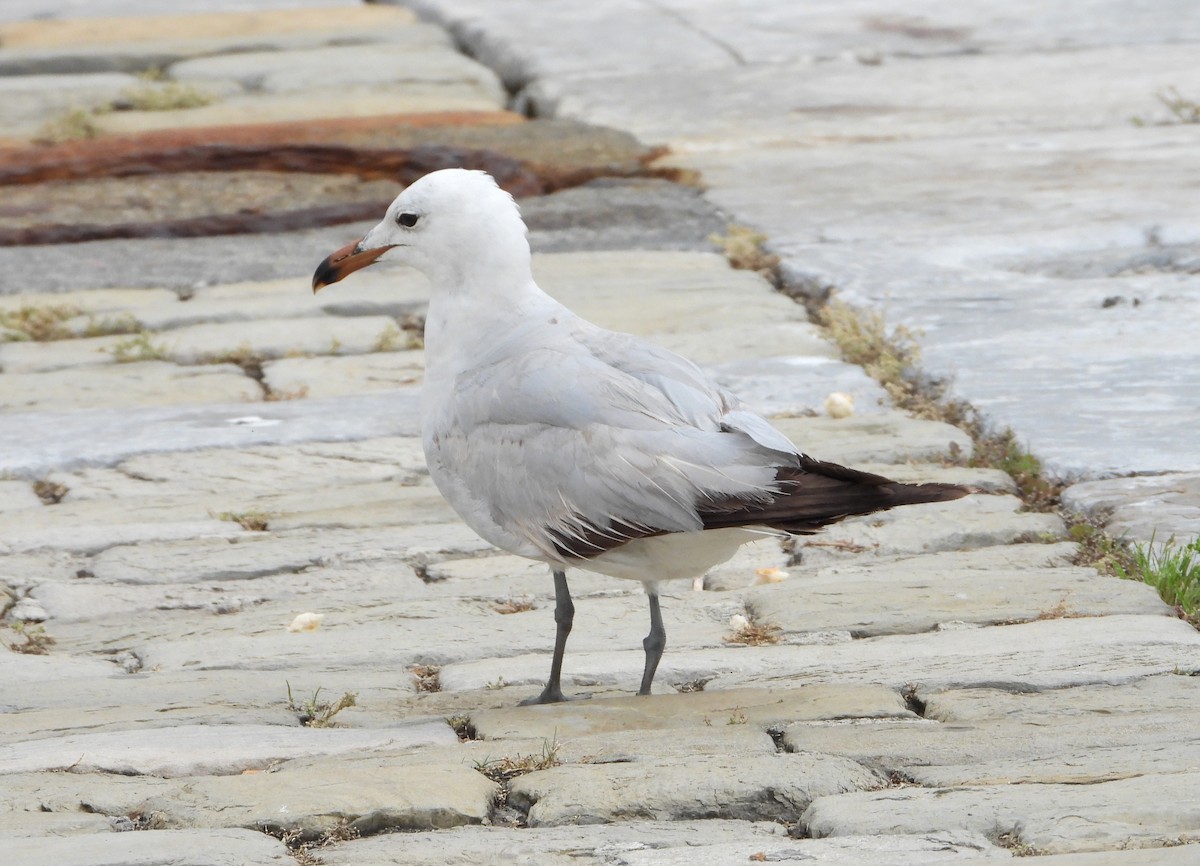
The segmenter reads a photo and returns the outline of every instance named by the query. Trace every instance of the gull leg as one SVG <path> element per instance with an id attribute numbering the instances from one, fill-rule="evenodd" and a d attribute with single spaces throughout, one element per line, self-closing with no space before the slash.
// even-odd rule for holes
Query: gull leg
<path id="1" fill-rule="evenodd" d="M 566 643 L 573 626 L 574 606 L 570 594 L 564 571 L 556 570 L 553 573 L 556 603 L 555 611 L 556 633 L 550 676 L 543 691 L 539 696 L 522 701 L 521 705 L 541 704 L 565 701 L 570 699 L 562 693 L 560 684 L 561 672 Z"/>
<path id="2" fill-rule="evenodd" d="M 651 630 L 643 642 L 646 657 L 644 671 L 638 695 L 650 695 L 652 681 L 666 645 L 666 635 L 661 616 L 658 592 L 651 592 L 649 596 L 649 600 L 651 620 Z"/>

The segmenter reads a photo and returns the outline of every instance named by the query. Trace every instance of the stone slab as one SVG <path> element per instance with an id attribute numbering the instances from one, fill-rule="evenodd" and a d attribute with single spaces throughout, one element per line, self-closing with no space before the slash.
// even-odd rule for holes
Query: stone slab
<path id="1" fill-rule="evenodd" d="M 34 477 L 52 470 L 70 470 L 85 466 L 112 465 L 136 455 L 159 452 L 177 452 L 203 448 L 291 444 L 315 441 L 342 441 L 402 435 L 416 436 L 419 397 L 415 388 L 320 399 L 298 400 L 253 404 L 211 404 L 206 406 L 149 408 L 130 410 L 84 410 L 68 413 L 5 413 L 0 419 L 0 470 Z"/>
<path id="2" fill-rule="evenodd" d="M 134 363 L 35 373 L 9 373 L 4 376 L 5 390 L 0 399 L 0 409 L 7 411 L 60 411 L 87 408 L 122 408 L 205 403 L 258 402 L 264 398 L 262 388 L 234 365 L 220 364 L 198 367 L 183 367 L 159 360 Z"/>
<path id="3" fill-rule="evenodd" d="M 244 123 L 248 115 L 263 123 L 279 123 L 309 120 L 316 121 L 347 117 L 357 118 L 399 113 L 416 114 L 444 111 L 479 112 L 495 111 L 503 108 L 504 101 L 497 93 L 497 87 L 469 81 L 443 83 L 432 81 L 393 85 L 389 88 L 366 85 L 338 89 L 318 90 L 310 94 L 287 92 L 271 95 L 244 94 L 230 96 L 202 107 L 164 111 L 120 111 L 97 116 L 96 125 L 103 133 L 125 135 L 164 130 L 229 126 Z"/>
<path id="4" fill-rule="evenodd" d="M 625 855 L 625 862 L 632 866 L 688 866 L 697 862 L 697 854 L 714 863 L 777 862 L 796 860 L 808 863 L 827 863 L 842 866 L 932 866 L 939 863 L 991 863 L 1010 860 L 1008 852 L 993 845 L 981 835 L 962 831 L 943 831 L 909 836 L 867 836 L 779 841 L 753 846 L 742 843 L 713 844 L 694 852 L 690 847 L 654 848 L 644 847 Z M 755 850 L 747 855 L 751 847 Z"/>
<path id="5" fill-rule="evenodd" d="M 12 707 L 13 695 L 38 683 L 53 679 L 69 679 L 79 677 L 93 677 L 104 680 L 116 673 L 119 669 L 109 661 L 88 657 L 68 657 L 57 655 L 37 655 L 8 652 L 0 653 L 0 680 L 5 686 L 4 707 Z"/>
<path id="6" fill-rule="evenodd" d="M 276 762 L 306 756 L 450 744 L 458 741 L 453 732 L 441 719 L 399 727 L 389 731 L 290 727 L 259 725 L 185 725 L 166 728 L 79 734 L 9 744 L 0 760 L 0 774 L 23 773 L 47 770 L 69 770 L 76 773 L 111 773 L 168 777 L 237 774 L 249 769 L 263 769 Z"/>
<path id="7" fill-rule="evenodd" d="M 613 822 L 632 819 L 680 820 L 714 818 L 745 820 L 795 820 L 814 798 L 830 793 L 878 787 L 885 780 L 851 761 L 819 755 L 772 755 L 764 757 L 728 756 L 695 757 L 686 761 L 643 760 L 632 763 L 563 765 L 521 776 L 509 788 L 509 804 L 527 813 L 530 827 Z"/>
<path id="8" fill-rule="evenodd" d="M 322 850 L 322 858 L 332 866 L 428 866 L 499 861 L 520 866 L 610 866 L 616 857 L 636 856 L 638 852 L 677 849 L 694 853 L 710 845 L 741 844 L 751 851 L 789 841 L 780 825 L 767 822 L 748 822 L 713 819 L 700 821 L 631 821 L 618 824 L 531 828 L 463 826 L 435 834 L 408 835 L 399 846 L 395 837 L 386 836 L 348 841 Z"/>
<path id="9" fill-rule="evenodd" d="M 35 811 L 21 811 L 14 809 L 10 811 L 0 811 L 0 840 L 6 841 L 14 837 L 56 837 L 106 833 L 111 832 L 113 828 L 111 822 L 106 816 L 84 813 L 59 813 Z M 11 800 L 3 806 L 11 810 L 14 805 Z"/>
<path id="10" fill-rule="evenodd" d="M 290 866 L 294 861 L 285 845 L 280 841 L 255 831 L 240 830 L 184 831 L 164 830 L 156 831 L 113 833 L 97 833 L 56 838 L 8 838 L 4 840 L 7 862 L 13 866 L 37 866 L 49 862 L 65 866 L 148 866 L 166 862 L 189 866 Z"/>
<path id="11" fill-rule="evenodd" d="M 911 462 L 937 462 L 957 453 L 969 458 L 972 451 L 971 439 L 961 430 L 945 423 L 907 417 L 899 412 L 890 412 L 883 415 L 856 416 L 840 419 L 818 417 L 776 418 L 771 422 L 788 436 L 802 451 L 820 459 L 851 465 L 863 463 L 900 464 Z"/>
<path id="12" fill-rule="evenodd" d="M 390 481 L 404 487 L 418 483 L 423 475 L 424 461 L 419 440 L 414 436 L 396 436 L 354 441 L 313 442 L 289 445 L 191 450 L 183 453 L 148 454 L 124 460 L 114 469 L 90 469 L 53 473 L 53 479 L 69 487 L 68 500 L 184 496 L 197 497 L 217 493 L 246 496 L 269 490 L 277 493 L 309 491 L 317 487 L 350 486 Z"/>
<path id="13" fill-rule="evenodd" d="M 40 21 L 31 15 L 4 16 L 5 24 L 0 32 L 7 47 L 75 47 L 127 42 L 172 40 L 184 32 L 193 38 L 267 38 L 286 33 L 322 32 L 336 26 L 377 27 L 414 23 L 416 19 L 412 12 L 392 6 L 365 6 L 340 0 L 267 0 L 255 4 L 256 10 L 245 10 L 245 3 L 216 0 L 207 0 L 189 7 L 188 13 L 149 15 L 138 1 L 100 0 L 89 5 L 103 16 L 100 20 L 71 14 L 59 14 Z M 287 16 L 276 14 L 280 7 L 292 10 Z M 19 20 L 24 16 L 34 20 Z"/>
<path id="14" fill-rule="evenodd" d="M 1012 692 L 994 689 L 941 691 L 921 690 L 918 695 L 925 704 L 925 717 L 945 723 L 967 723 L 998 719 L 1033 722 L 1049 717 L 1066 718 L 1082 716 L 1107 719 L 1122 714 L 1139 714 L 1150 712 L 1173 714 L 1200 711 L 1200 679 L 1187 676 L 1166 675 L 1141 678 L 1119 686 L 1099 685 L 1030 693 Z"/>
<path id="15" fill-rule="evenodd" d="M 313 839 L 346 825 L 352 833 L 364 836 L 382 832 L 437 830 L 467 824 L 478 824 L 488 817 L 498 786 L 468 766 L 401 764 L 388 760 L 386 756 L 374 756 L 367 760 L 310 761 L 290 763 L 273 772 L 194 779 L 170 792 L 159 793 L 135 808 L 150 812 L 165 825 L 179 827 L 244 827 L 277 832 L 299 832 L 304 839 Z"/>
<path id="16" fill-rule="evenodd" d="M 371 352 L 396 329 L 395 320 L 380 315 L 351 318 L 339 317 L 283 319 L 261 319 L 250 322 L 231 322 L 216 324 L 200 324 L 177 329 L 151 337 L 156 342 L 160 342 L 171 359 L 184 365 L 211 362 L 226 354 L 242 352 L 264 358 L 282 357 L 291 354 L 357 354 Z"/>
<path id="17" fill-rule="evenodd" d="M 411 705 L 415 689 L 412 679 L 403 672 L 347 669 L 328 664 L 320 668 L 291 668 L 287 672 L 251 670 L 181 671 L 153 671 L 125 674 L 117 665 L 75 657 L 73 667 L 58 661 L 58 667 L 44 666 L 36 691 L 5 673 L 4 715 L 0 717 L 0 733 L 6 743 L 58 737 L 66 734 L 109 733 L 183 725 L 269 724 L 281 729 L 297 724 L 298 713 L 287 708 L 289 684 L 295 701 L 305 702 L 319 691 L 319 697 L 336 699 L 346 691 L 358 694 L 357 706 L 341 711 L 336 718 L 358 728 L 394 728 L 399 720 L 437 715 L 437 711 Z"/>
<path id="18" fill-rule="evenodd" d="M 787 688 L 717 690 L 658 696 L 653 702 L 634 697 L 600 699 L 566 704 L 486 710 L 469 716 L 476 737 L 487 740 L 527 737 L 550 739 L 558 736 L 565 740 L 598 734 L 634 731 L 643 732 L 666 729 L 682 734 L 682 729 L 725 725 L 731 719 L 742 720 L 759 731 L 800 719 L 877 718 L 914 718 L 897 691 L 875 686 L 847 686 L 830 684 Z"/>
<path id="19" fill-rule="evenodd" d="M 1151 775 L 1091 785 L 1018 785 L 941 789 L 910 788 L 840 795 L 816 800 L 800 820 L 806 831 L 814 836 L 907 833 L 925 833 L 937 828 L 967 830 L 991 836 L 1011 832 L 1020 842 L 1042 853 L 1065 853 L 1127 847 L 1150 847 L 1178 841 L 1182 837 L 1194 837 L 1200 826 L 1200 804 L 1195 797 L 1200 774 Z"/>
<path id="20" fill-rule="evenodd" d="M 112 72 L 104 73 L 65 75 L 29 75 L 0 77 L 0 122 L 4 123 L 4 136 L 22 139 L 37 136 L 43 126 L 77 109 L 88 110 L 110 104 L 124 90 L 137 84 L 139 79 L 131 75 Z"/>
<path id="21" fill-rule="evenodd" d="M 781 741 L 789 749 L 842 755 L 874 768 L 929 787 L 1039 783 L 1088 784 L 1146 775 L 1194 771 L 1200 764 L 1200 739 L 1192 734 L 1186 720 L 1194 715 L 1198 689 L 1187 676 L 1164 675 L 1117 686 L 1086 686 L 1052 691 L 1015 693 L 997 689 L 955 690 L 933 694 L 923 720 L 834 723 L 811 722 L 789 725 Z M 963 703 L 990 714 L 985 718 L 945 719 L 946 707 Z M 1005 707 L 1013 708 L 1010 715 L 998 714 Z"/>
<path id="22" fill-rule="evenodd" d="M 308 397 L 318 398 L 420 385 L 423 380 L 424 356 L 422 351 L 408 350 L 344 357 L 284 358 L 264 365 L 264 383 L 276 394 L 301 393 Z"/>
<path id="23" fill-rule="evenodd" d="M 1173 474 L 1106 479 L 1072 485 L 1063 492 L 1062 501 L 1065 508 L 1102 521 L 1106 530 L 1113 536 L 1131 541 L 1163 543 L 1174 536 L 1180 544 L 1187 542 L 1196 535 L 1200 524 L 1200 473 L 1171 473 Z"/>
<path id="24" fill-rule="evenodd" d="M 971 623 L 989 625 L 1050 618 L 1128 614 L 1169 615 L 1169 609 L 1149 585 L 1101 576 L 1092 568 L 1048 566 L 1041 545 L 1020 545 L 1028 558 L 1017 564 L 1009 551 L 992 547 L 960 552 L 926 554 L 918 557 L 839 567 L 833 564 L 784 582 L 754 588 L 744 596 L 757 621 L 779 625 L 785 641 L 789 635 L 811 631 L 844 630 L 856 637 L 927 632 L 945 624 Z"/>
<path id="25" fill-rule="evenodd" d="M 0 480 L 0 511 L 18 511 L 42 507 L 43 503 L 34 491 L 32 485 L 25 481 L 7 480 Z"/>
<path id="26" fill-rule="evenodd" d="M 1023 511 L 1023 502 L 1015 496 L 975 494 L 953 502 L 921 504 L 849 519 L 832 525 L 810 541 L 802 540 L 797 543 L 806 566 L 846 560 L 865 552 L 878 556 L 915 555 L 980 548 L 1038 539 L 1054 540 L 1062 537 L 1065 527 L 1059 515 Z"/>
<path id="27" fill-rule="evenodd" d="M 850 640 L 849 636 L 826 643 L 665 652 L 657 679 L 658 686 L 711 678 L 710 689 L 752 686 L 787 686 L 820 682 L 877 683 L 900 689 L 911 683 L 928 688 L 998 686 L 1044 689 L 1091 683 L 1122 683 L 1138 677 L 1194 668 L 1200 638 L 1187 623 L 1165 616 L 1114 616 L 1097 618 L 1046 620 L 1018 625 Z M 509 658 L 480 660 L 445 666 L 440 673 L 443 691 L 481 689 L 500 678 L 511 686 L 542 683 L 549 660 L 544 656 L 517 655 Z M 563 682 L 578 687 L 617 685 L 632 690 L 640 675 L 644 659 L 642 651 L 616 649 L 601 653 L 567 653 Z"/>

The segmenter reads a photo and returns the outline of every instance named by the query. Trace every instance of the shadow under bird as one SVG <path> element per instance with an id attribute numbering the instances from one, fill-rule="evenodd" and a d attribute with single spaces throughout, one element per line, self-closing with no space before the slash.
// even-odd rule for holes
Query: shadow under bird
<path id="1" fill-rule="evenodd" d="M 642 582 L 649 598 L 650 624 L 639 694 L 648 695 L 666 642 L 659 601 L 659 582 L 696 577 L 732 557 L 739 547 L 768 533 L 809 534 L 842 519 L 909 504 L 954 500 L 974 491 L 950 484 L 908 484 L 811 458 L 798 450 L 785 436 L 714 383 L 691 361 L 633 336 L 605 330 L 577 316 L 536 286 L 526 228 L 513 199 L 484 172 L 450 169 L 429 173 L 405 189 L 390 205 L 383 220 L 358 241 L 339 249 L 320 264 L 312 280 L 316 292 L 385 255 L 424 272 L 432 287 L 425 328 L 426 370 L 421 403 L 422 440 L 431 478 L 452 507 L 477 534 L 504 551 L 547 563 L 554 577 L 557 632 L 549 678 L 541 694 L 526 703 L 565 701 L 560 683 L 563 655 L 575 612 L 564 572 L 572 567 Z"/>

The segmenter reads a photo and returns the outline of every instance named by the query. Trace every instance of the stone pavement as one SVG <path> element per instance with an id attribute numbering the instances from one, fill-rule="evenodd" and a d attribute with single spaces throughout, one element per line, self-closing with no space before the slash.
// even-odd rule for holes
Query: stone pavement
<path id="1" fill-rule="evenodd" d="M 731 270 L 707 239 L 734 218 L 768 228 L 794 273 L 804 260 L 850 291 L 884 277 L 922 283 L 936 265 L 988 284 L 976 260 L 899 236 L 887 250 L 864 227 L 891 232 L 876 196 L 895 195 L 894 212 L 938 212 L 958 240 L 983 235 L 912 188 L 872 182 L 865 147 L 833 124 L 865 122 L 849 96 L 803 143 L 753 118 L 772 104 L 741 81 L 759 80 L 785 101 L 780 72 L 813 71 L 858 87 L 856 74 L 899 66 L 997 59 L 1067 28 L 1002 22 L 985 39 L 948 24 L 868 10 L 865 45 L 835 9 L 783 28 L 780 8 L 748 4 L 734 23 L 725 4 L 538 4 L 545 27 L 525 34 L 520 3 L 457 3 L 456 32 L 488 66 L 461 55 L 443 32 L 402 9 L 370 5 L 278 13 L 281 4 L 203 3 L 213 14 L 154 19 L 132 0 L 102 6 L 139 17 L 96 22 L 68 18 L 0 25 L 3 78 L 3 166 L 71 167 L 31 184 L 6 174 L 0 228 L 41 244 L 0 247 L 0 407 L 0 642 L 40 653 L 0 651 L 0 846 L 5 864 L 606 864 L 737 863 L 800 860 L 846 864 L 984 863 L 1037 853 L 1048 866 L 1194 864 L 1200 832 L 1200 637 L 1147 588 L 1077 566 L 1060 517 L 1024 511 L 1007 475 L 954 464 L 972 445 L 960 430 L 893 412 L 876 383 L 841 361 L 797 306 L 755 273 Z M 639 587 L 579 572 L 571 578 L 579 612 L 564 675 L 590 701 L 521 709 L 546 674 L 553 631 L 552 589 L 544 568 L 494 551 L 463 526 L 430 485 L 416 435 L 424 287 L 419 276 L 381 264 L 313 298 L 307 280 L 320 258 L 355 235 L 394 183 L 369 174 L 369 159 L 389 159 L 401 181 L 442 158 L 489 166 L 524 196 L 541 284 L 585 316 L 688 354 L 746 397 L 812 454 L 913 480 L 950 480 L 982 487 L 980 496 L 850 521 L 791 546 L 765 540 L 663 602 L 670 643 L 653 698 L 635 698 L 646 606 Z M 803 247 L 756 213 L 770 206 L 780 220 L 852 207 L 827 192 L 838 185 L 857 202 L 855 241 L 833 238 Z M 660 75 L 664 95 L 681 63 L 744 115 L 653 103 L 643 75 Z M 855 186 L 845 173 L 753 180 L 769 161 L 789 151 L 855 166 Z M 191 108 L 89 110 L 129 101 L 129 88 L 167 90 L 188 82 L 213 100 Z M 93 140 L 30 145 L 67 107 L 95 125 Z M 912 103 L 913 124 L 930 126 L 921 147 L 948 165 L 952 122 Z M 708 199 L 647 166 L 660 142 L 676 148 L 666 161 L 702 171 Z M 1166 64 L 1157 15 L 1125 21 L 1124 42 Z M 527 120 L 507 110 L 508 91 L 523 88 L 526 101 L 568 116 Z M 1043 249 L 1000 220 L 989 229 L 1018 256 Z M 848 419 L 821 417 L 830 391 L 851 393 L 859 411 Z M 963 79 L 979 118 L 995 93 Z M 984 123 L 969 146 L 1003 140 Z M 596 68 L 602 47 L 624 77 Z M 1176 478 L 1175 506 L 1196 503 Z M 179 237 L 146 236 L 165 221 Z M 264 153 L 297 161 L 268 169 Z M 22 4 L 59 13 L 71 3 Z M 1183 9 L 1173 35 L 1190 38 Z"/>
<path id="2" fill-rule="evenodd" d="M 412 0 L 409 4 L 448 26 L 474 55 L 495 68 L 529 112 L 624 128 L 648 143 L 670 145 L 669 164 L 701 173 L 708 199 L 769 237 L 792 291 L 819 296 L 832 288 L 845 300 L 885 311 L 889 322 L 920 330 L 923 366 L 1001 426 L 1010 426 L 1052 472 L 1068 480 L 1151 474 L 1133 487 L 1121 480 L 1085 486 L 1068 499 L 1074 508 L 1112 515 L 1113 534 L 1194 536 L 1199 516 L 1200 347 L 1193 330 L 1200 311 L 1200 64 L 1200 6 L 1190 0 L 1087 0 L 1056 6 L 1029 1 L 898 2 L 667 0 L 583 4 L 537 0 Z M 1184 100 L 1174 113 L 1158 97 Z M 1157 526 L 1137 515 L 1151 509 Z"/>

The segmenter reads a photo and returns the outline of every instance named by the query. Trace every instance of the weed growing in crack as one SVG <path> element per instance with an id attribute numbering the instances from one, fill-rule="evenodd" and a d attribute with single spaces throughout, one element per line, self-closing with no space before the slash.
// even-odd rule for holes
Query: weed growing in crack
<path id="1" fill-rule="evenodd" d="M 13 652 L 30 655 L 48 655 L 50 647 L 56 643 L 55 639 L 46 632 L 42 624 L 32 624 L 21 621 L 13 623 L 9 626 L 16 635 L 24 639 L 24 643 L 9 643 L 8 648 Z"/>
<path id="2" fill-rule="evenodd" d="M 416 688 L 418 692 L 432 693 L 441 691 L 440 676 L 440 666 L 434 665 L 414 665 L 411 669 L 416 681 Z"/>
<path id="3" fill-rule="evenodd" d="M 1072 561 L 1073 565 L 1089 567 L 1109 576 L 1124 577 L 1129 576 L 1135 567 L 1134 561 L 1129 549 L 1125 544 L 1105 533 L 1101 526 L 1089 518 L 1073 514 L 1068 521 L 1068 538 L 1077 544 L 1077 552 Z"/>
<path id="4" fill-rule="evenodd" d="M 724 642 L 749 646 L 758 646 L 775 644 L 779 643 L 782 629 L 776 624 L 758 622 L 749 610 L 746 616 L 736 615 L 730 619 L 730 625 L 733 631 L 722 638 Z"/>
<path id="5" fill-rule="evenodd" d="M 335 702 L 319 701 L 319 694 L 322 689 L 318 687 L 310 698 L 302 704 L 297 704 L 294 699 L 290 683 L 285 680 L 287 691 L 287 709 L 296 713 L 302 725 L 314 728 L 324 728 L 337 726 L 333 718 L 343 710 L 357 705 L 357 693 L 346 692 Z"/>
<path id="6" fill-rule="evenodd" d="M 143 74 L 141 83 L 123 90 L 118 99 L 111 103 L 110 109 L 118 111 L 134 110 L 139 111 L 164 111 L 202 107 L 216 101 L 214 96 L 193 86 L 174 81 L 163 81 L 161 75 L 157 76 L 150 74 Z"/>
<path id="7" fill-rule="evenodd" d="M 1200 124 L 1200 102 L 1183 96 L 1176 87 L 1170 86 L 1155 94 L 1157 100 L 1169 110 L 1171 116 L 1168 120 L 1152 123 L 1140 116 L 1135 116 L 1130 119 L 1133 125 L 1140 127 L 1151 125 Z"/>
<path id="8" fill-rule="evenodd" d="M 548 769 L 560 765 L 559 752 L 561 747 L 556 735 L 550 740 L 543 740 L 541 755 L 530 754 L 496 759 L 487 758 L 474 762 L 474 769 L 498 784 L 506 785 L 517 777 L 536 771 Z"/>
<path id="9" fill-rule="evenodd" d="M 240 512 L 223 512 L 218 515 L 219 520 L 238 523 L 246 531 L 265 532 L 269 529 L 270 515 L 265 512 L 254 510 Z"/>
<path id="10" fill-rule="evenodd" d="M 509 615 L 534 610 L 536 606 L 533 599 L 523 595 L 520 599 L 514 599 L 510 597 L 508 600 L 494 604 L 492 609 L 499 613 L 505 615 Z"/>
<path id="11" fill-rule="evenodd" d="M 88 322 L 83 331 L 82 337 L 95 337 L 115 335 L 130 335 L 140 333 L 143 329 L 141 323 L 131 313 L 123 313 L 110 317 L 97 318 L 93 315 L 89 315 Z"/>
<path id="12" fill-rule="evenodd" d="M 778 277 L 779 256 L 767 252 L 763 246 L 767 238 L 763 235 L 746 226 L 730 225 L 725 235 L 714 234 L 709 236 L 709 242 L 721 249 L 733 268 L 755 271 L 776 285 Z"/>
<path id="13" fill-rule="evenodd" d="M 319 866 L 324 862 L 316 853 L 321 849 L 335 843 L 352 840 L 359 837 L 359 832 L 348 823 L 344 821 L 338 825 L 323 832 L 315 839 L 305 840 L 305 833 L 300 829 L 295 827 L 284 830 L 263 829 L 266 833 L 280 839 L 300 866 Z"/>
<path id="14" fill-rule="evenodd" d="M 1012 430 L 991 431 L 976 410 L 965 402 L 946 398 L 947 383 L 930 380 L 919 373 L 920 352 L 917 343 L 918 335 L 902 326 L 889 329 L 881 313 L 861 311 L 835 298 L 814 312 L 814 317 L 839 347 L 845 360 L 860 366 L 881 384 L 897 407 L 918 417 L 945 422 L 963 429 L 973 440 L 972 456 L 964 461 L 956 455 L 950 455 L 969 466 L 1000 469 L 1012 477 L 1029 510 L 1050 511 L 1057 507 L 1063 484 L 1048 478 L 1039 460 L 1020 443 Z"/>
<path id="15" fill-rule="evenodd" d="M 43 305 L 30 304 L 21 306 L 14 310 L 0 311 L 0 342 L 21 342 L 26 341 L 43 342 L 69 339 L 75 336 L 62 323 L 80 314 L 78 308 L 65 304 Z"/>
<path id="16" fill-rule="evenodd" d="M 34 137 L 35 143 L 43 145 L 54 145 L 68 142 L 94 139 L 102 133 L 95 120 L 97 112 L 75 107 L 40 126 Z"/>
<path id="17" fill-rule="evenodd" d="M 166 360 L 170 356 L 166 345 L 153 340 L 153 334 L 145 330 L 112 345 L 110 351 L 117 363 L 129 363 L 154 360 Z"/>
<path id="18" fill-rule="evenodd" d="M 1165 602 L 1175 607 L 1182 617 L 1200 629 L 1200 535 L 1181 545 L 1173 537 L 1164 543 L 1156 544 L 1153 536 L 1147 544 L 1138 543 L 1133 545 L 1131 550 L 1132 568 L 1118 575 L 1125 578 L 1139 579 L 1156 589 Z"/>
<path id="19" fill-rule="evenodd" d="M 247 376 L 261 382 L 264 376 L 263 367 L 266 358 L 255 350 L 249 343 L 242 343 L 237 348 L 207 356 L 203 359 L 203 363 L 214 364 L 232 364 L 240 367 Z"/>
<path id="20" fill-rule="evenodd" d="M 264 398 L 265 402 L 280 402 L 303 399 L 307 397 L 309 393 L 309 385 L 300 385 L 294 388 L 278 391 L 267 387 L 265 382 L 262 382 L 265 393 Z"/>
<path id="21" fill-rule="evenodd" d="M 445 719 L 446 723 L 453 729 L 461 742 L 466 742 L 474 739 L 471 734 L 470 721 L 470 717 L 464 714 L 456 714 Z"/>
<path id="22" fill-rule="evenodd" d="M 69 493 L 69 488 L 64 484 L 43 479 L 34 482 L 32 486 L 34 494 L 46 505 L 52 505 L 60 503 L 65 496 Z"/>
<path id="23" fill-rule="evenodd" d="M 1014 857 L 1028 857 L 1040 855 L 1042 852 L 1021 840 L 1018 832 L 1014 830 L 997 835 L 995 841 L 998 847 L 1004 848 L 1010 850 Z"/>

